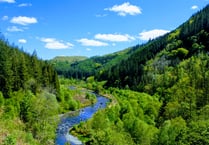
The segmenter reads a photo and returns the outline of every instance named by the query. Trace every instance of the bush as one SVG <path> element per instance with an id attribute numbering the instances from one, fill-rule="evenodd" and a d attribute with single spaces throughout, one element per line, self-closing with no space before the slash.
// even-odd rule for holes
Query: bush
<path id="1" fill-rule="evenodd" d="M 10 135 L 8 136 L 7 136 L 3 142 L 3 145 L 16 145 L 16 138 L 14 136 Z"/>

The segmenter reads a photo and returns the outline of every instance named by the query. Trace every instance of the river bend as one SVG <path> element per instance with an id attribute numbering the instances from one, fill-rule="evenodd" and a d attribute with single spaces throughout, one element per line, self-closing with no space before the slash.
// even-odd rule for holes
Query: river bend
<path id="1" fill-rule="evenodd" d="M 97 102 L 94 104 L 90 106 L 80 109 L 77 115 L 73 116 L 66 116 L 62 117 L 60 124 L 59 124 L 57 129 L 57 133 L 56 142 L 55 140 L 56 145 L 64 145 L 68 142 L 72 145 L 82 145 L 82 142 L 75 137 L 70 134 L 69 133 L 69 129 L 73 127 L 74 125 L 78 124 L 82 121 L 86 121 L 92 117 L 94 113 L 96 113 L 98 110 L 99 109 L 105 108 L 107 103 L 110 100 L 102 96 L 96 94 L 97 98 Z"/>

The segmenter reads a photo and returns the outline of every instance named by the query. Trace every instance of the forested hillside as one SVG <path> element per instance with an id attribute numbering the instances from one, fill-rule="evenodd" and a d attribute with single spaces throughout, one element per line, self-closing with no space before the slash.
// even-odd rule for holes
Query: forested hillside
<path id="1" fill-rule="evenodd" d="M 67 75 L 70 70 L 71 65 L 74 64 L 75 64 L 86 59 L 87 59 L 87 57 L 81 56 L 58 56 L 54 58 L 48 61 L 50 62 L 48 63 L 52 64 L 59 76 L 60 75 L 67 76 Z"/>
<path id="2" fill-rule="evenodd" d="M 124 59 L 120 62 L 112 67 L 107 69 L 98 74 L 98 80 L 107 80 L 107 86 L 111 86 L 123 88 L 128 86 L 132 89 L 137 90 L 142 90 L 143 86 L 143 81 L 144 81 L 142 77 L 144 73 L 144 67 L 149 60 L 155 58 L 157 54 L 161 53 L 161 58 L 158 62 L 161 67 L 170 66 L 176 66 L 180 62 L 192 56 L 201 53 L 199 52 L 207 53 L 209 49 L 208 47 L 209 17 L 209 6 L 208 6 L 191 17 L 189 20 L 170 33 L 151 41 L 144 45 L 139 46 L 136 52 L 131 55 L 126 59 Z M 167 64 L 162 64 L 165 62 L 170 62 Z M 164 51 L 163 55 L 161 51 Z"/>
<path id="3" fill-rule="evenodd" d="M 57 127 L 58 102 L 60 99 L 60 88 L 57 74 L 53 67 L 46 62 L 39 59 L 38 58 L 35 51 L 32 55 L 27 54 L 16 47 L 9 44 L 2 35 L 0 42 L 0 129 L 0 144 L 6 145 L 27 144 L 53 144 L 55 136 L 56 127 Z"/>
<path id="4" fill-rule="evenodd" d="M 56 90 L 57 95 L 59 95 L 59 84 L 58 80 L 57 75 L 52 66 L 47 63 L 47 62 L 39 60 L 35 51 L 32 55 L 22 52 L 17 48 L 16 47 L 12 47 L 6 42 L 2 39 L 0 41 L 0 69 L 1 67 L 0 74 L 0 86 L 1 86 L 0 90 L 4 95 L 5 97 L 9 97 L 9 94 L 14 91 L 17 91 L 24 88 L 31 87 L 30 89 L 32 89 L 33 93 L 37 92 L 39 88 L 37 87 L 51 87 L 51 88 Z"/>

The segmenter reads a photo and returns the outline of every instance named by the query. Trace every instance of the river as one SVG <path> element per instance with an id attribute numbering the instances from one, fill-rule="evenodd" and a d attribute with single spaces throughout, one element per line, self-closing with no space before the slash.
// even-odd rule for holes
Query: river
<path id="1" fill-rule="evenodd" d="M 94 113 L 96 113 L 98 110 L 106 107 L 106 103 L 110 100 L 102 96 L 96 94 L 97 98 L 97 102 L 94 104 L 90 106 L 80 109 L 76 116 L 66 116 L 62 117 L 60 124 L 59 124 L 57 129 L 57 133 L 56 142 L 55 140 L 56 145 L 64 145 L 68 142 L 72 145 L 82 145 L 82 143 L 78 138 L 73 136 L 70 134 L 69 133 L 69 129 L 73 127 L 74 125 L 78 124 L 82 121 L 86 121 L 92 117 Z"/>

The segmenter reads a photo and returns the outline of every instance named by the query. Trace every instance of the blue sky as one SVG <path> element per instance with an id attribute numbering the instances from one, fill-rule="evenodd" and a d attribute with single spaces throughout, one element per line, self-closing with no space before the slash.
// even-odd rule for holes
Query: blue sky
<path id="1" fill-rule="evenodd" d="M 27 52 L 31 53 L 35 50 L 40 58 L 45 59 L 50 59 L 56 56 L 88 56 L 88 57 L 108 54 L 114 52 L 139 44 L 144 43 L 148 40 L 164 34 L 174 29 L 184 22 L 193 14 L 204 7 L 209 3 L 209 0 L 113 0 L 39 0 L 0 0 L 0 31 L 10 43 L 22 48 Z"/>

